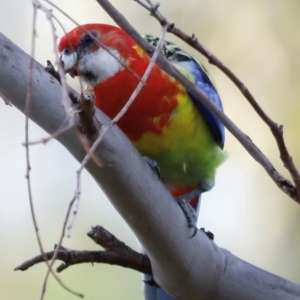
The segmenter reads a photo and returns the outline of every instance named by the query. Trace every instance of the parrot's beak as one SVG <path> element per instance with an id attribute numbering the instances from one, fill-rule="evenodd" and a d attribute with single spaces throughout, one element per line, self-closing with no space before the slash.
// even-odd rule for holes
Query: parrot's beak
<path id="1" fill-rule="evenodd" d="M 71 69 L 67 72 L 65 73 L 67 73 L 73 78 L 77 76 L 78 76 L 76 68 L 75 67 Z"/>
<path id="2" fill-rule="evenodd" d="M 60 64 L 63 68 L 65 72 L 65 74 L 68 74 L 73 78 L 78 75 L 77 70 L 77 53 L 75 52 L 73 52 L 69 54 L 62 52 L 59 58 L 59 62 Z"/>

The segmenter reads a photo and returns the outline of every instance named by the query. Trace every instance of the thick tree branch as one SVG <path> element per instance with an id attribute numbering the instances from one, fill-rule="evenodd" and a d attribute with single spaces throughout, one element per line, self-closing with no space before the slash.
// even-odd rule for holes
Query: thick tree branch
<path id="1" fill-rule="evenodd" d="M 220 248 L 200 230 L 194 238 L 190 238 L 192 231 L 187 226 L 186 220 L 177 204 L 161 183 L 153 172 L 120 130 L 115 125 L 105 137 L 95 153 L 103 163 L 103 168 L 98 167 L 92 160 L 87 164 L 86 168 L 133 231 L 146 250 L 150 260 L 155 281 L 179 299 L 199 299 L 199 295 L 204 299 L 212 299 L 251 300 L 255 299 L 290 300 L 298 299 L 300 294 L 300 287 L 294 284 L 248 264 L 234 256 L 227 251 Z M 44 69 L 39 63 L 34 62 L 33 69 L 32 96 L 29 109 L 29 117 L 36 123 L 49 133 L 56 132 L 68 117 L 60 102 L 61 87 Z M 16 107 L 24 113 L 25 99 L 28 83 L 28 76 L 29 56 L 0 33 L 0 93 Z M 73 130 L 68 130 L 57 138 L 70 152 L 80 162 L 86 154 Z M 102 125 L 111 122 L 104 114 L 97 110 L 96 116 Z"/>
<path id="2" fill-rule="evenodd" d="M 269 160 L 251 140 L 251 139 L 238 128 L 205 94 L 183 75 L 177 71 L 175 67 L 161 54 L 157 58 L 156 62 L 161 68 L 176 79 L 186 87 L 188 91 L 194 94 L 197 98 L 200 101 L 221 120 L 224 125 L 243 146 L 252 157 L 264 168 L 271 178 L 280 189 L 290 197 L 299 203 L 300 201 L 297 196 L 297 191 L 294 185 L 277 171 Z M 123 30 L 127 32 L 141 47 L 150 57 L 154 51 L 154 47 L 147 43 L 135 29 L 115 7 L 107 0 L 96 0 L 102 7 Z M 175 24 L 168 24 L 171 31 Z"/>

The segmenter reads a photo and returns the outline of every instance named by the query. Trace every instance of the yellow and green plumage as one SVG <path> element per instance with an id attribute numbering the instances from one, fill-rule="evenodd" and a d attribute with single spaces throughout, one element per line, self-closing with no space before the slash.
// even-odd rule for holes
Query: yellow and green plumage
<path id="1" fill-rule="evenodd" d="M 202 107 L 197 106 L 189 94 L 183 86 L 166 73 L 162 72 L 161 77 L 167 76 L 169 81 L 177 87 L 178 91 L 175 96 L 177 105 L 170 115 L 169 121 L 160 134 L 149 132 L 145 132 L 139 140 L 132 142 L 143 155 L 148 156 L 157 161 L 161 169 L 161 175 L 162 179 L 170 190 L 177 196 L 194 188 L 198 185 L 201 185 L 203 191 L 209 190 L 214 184 L 215 170 L 221 164 L 225 157 L 222 150 L 224 141 L 224 127 L 212 114 L 208 114 L 211 121 L 217 125 L 213 128 L 209 128 L 210 124 L 202 113 L 209 113 L 208 110 L 201 110 Z M 200 82 L 207 85 L 204 87 L 208 90 L 210 95 L 217 99 L 216 103 L 222 108 L 220 100 L 215 88 L 206 71 L 202 65 L 171 43 L 165 42 L 162 52 L 174 65 L 181 73 L 194 83 L 197 84 L 197 79 L 193 74 L 193 69 L 198 71 L 198 82 L 200 79 L 199 74 L 206 79 Z M 148 35 L 144 36 L 148 42 L 156 46 L 158 39 Z M 151 89 L 156 87 L 149 86 L 144 88 L 149 92 L 148 98 L 151 96 Z M 167 93 L 167 88 L 161 87 L 162 91 L 162 99 Z M 145 53 L 139 49 L 139 55 L 147 57 Z M 189 68 L 184 67 L 189 64 Z M 212 130 L 219 131 L 213 133 Z"/>
<path id="2" fill-rule="evenodd" d="M 205 189 L 209 189 L 213 183 L 216 168 L 224 160 L 224 155 L 220 147 L 216 142 L 209 129 L 208 125 L 183 86 L 175 81 L 170 77 L 169 81 L 174 81 L 180 90 L 176 97 L 178 105 L 171 114 L 169 123 L 163 130 L 162 134 L 158 135 L 154 133 L 145 133 L 139 141 L 135 141 L 134 144 L 142 154 L 148 156 L 157 161 L 161 169 L 161 175 L 163 180 L 175 187 L 177 185 L 182 187 L 186 185 L 193 186 L 201 183 L 205 185 Z M 187 70 L 177 65 L 177 69 L 185 76 L 194 81 L 192 74 Z"/>

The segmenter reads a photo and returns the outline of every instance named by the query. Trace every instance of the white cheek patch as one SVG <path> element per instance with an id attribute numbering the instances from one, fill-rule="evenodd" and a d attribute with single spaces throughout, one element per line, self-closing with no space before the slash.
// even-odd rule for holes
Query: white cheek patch
<path id="1" fill-rule="evenodd" d="M 79 74 L 86 83 L 91 86 L 94 86 L 101 82 L 105 81 L 105 80 L 114 76 L 115 74 L 124 69 L 122 65 L 116 58 L 120 59 L 120 55 L 118 51 L 114 49 L 110 49 L 110 51 L 115 57 L 112 56 L 109 52 L 102 48 L 99 48 L 97 51 L 87 54 L 82 57 L 79 62 L 78 67 Z"/>
<path id="2" fill-rule="evenodd" d="M 70 71 L 75 65 L 75 64 L 77 60 L 77 53 L 75 52 L 73 52 L 69 54 L 68 55 L 63 53 L 61 55 L 61 59 L 64 64 L 64 68 L 66 72 Z"/>

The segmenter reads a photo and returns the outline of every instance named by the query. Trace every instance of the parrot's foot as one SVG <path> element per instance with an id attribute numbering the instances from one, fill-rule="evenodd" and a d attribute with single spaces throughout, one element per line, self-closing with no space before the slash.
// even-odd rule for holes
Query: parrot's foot
<path id="1" fill-rule="evenodd" d="M 159 180 L 160 178 L 160 168 L 158 164 L 155 160 L 153 160 L 146 156 L 143 157 L 153 171 L 157 174 L 158 178 Z"/>
<path id="2" fill-rule="evenodd" d="M 189 200 L 187 200 L 183 198 L 185 196 L 180 196 L 182 197 L 177 197 L 176 200 L 181 208 L 183 212 L 186 217 L 188 223 L 188 227 L 194 229 L 194 231 L 191 237 L 194 237 L 196 234 L 198 230 L 198 229 L 196 226 L 197 219 L 197 215 L 195 211 L 191 205 L 189 204 Z"/>
<path id="3" fill-rule="evenodd" d="M 214 234 L 212 232 L 208 231 L 207 232 L 204 228 L 200 228 L 201 232 L 202 230 L 210 240 L 214 240 Z"/>
<path id="4" fill-rule="evenodd" d="M 181 208 L 186 217 L 188 223 L 188 227 L 194 229 L 194 231 L 191 237 L 195 236 L 198 230 L 196 226 L 197 220 L 197 213 L 195 209 L 190 205 L 190 201 L 200 196 L 200 195 L 203 191 L 203 187 L 199 186 L 197 187 L 191 191 L 181 196 L 175 198 L 177 202 Z"/>

